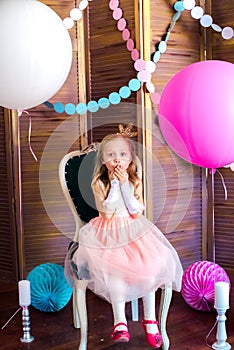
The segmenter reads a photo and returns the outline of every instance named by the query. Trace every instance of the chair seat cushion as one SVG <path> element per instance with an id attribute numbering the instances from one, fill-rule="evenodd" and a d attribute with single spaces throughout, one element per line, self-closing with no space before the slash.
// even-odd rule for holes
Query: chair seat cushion
<path id="1" fill-rule="evenodd" d="M 70 260 L 71 264 L 72 271 L 76 278 L 80 280 L 86 280 L 90 279 L 90 277 L 89 272 L 87 267 L 83 267 L 78 270 L 78 268 L 77 266 L 72 259 L 74 254 L 79 247 L 79 243 L 77 242 L 71 242 L 69 246 L 69 250 L 67 256 L 68 259 Z"/>

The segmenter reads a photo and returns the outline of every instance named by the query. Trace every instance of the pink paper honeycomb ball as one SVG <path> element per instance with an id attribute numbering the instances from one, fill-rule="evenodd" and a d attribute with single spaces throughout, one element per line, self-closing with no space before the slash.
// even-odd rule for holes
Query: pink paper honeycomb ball
<path id="1" fill-rule="evenodd" d="M 224 269 L 217 264 L 212 262 L 206 261 L 199 261 L 189 266 L 184 272 L 182 280 L 182 286 L 181 293 L 184 299 L 192 308 L 203 311 L 212 311 L 214 308 L 214 298 L 215 282 L 228 282 L 230 286 L 230 280 L 227 274 Z"/>

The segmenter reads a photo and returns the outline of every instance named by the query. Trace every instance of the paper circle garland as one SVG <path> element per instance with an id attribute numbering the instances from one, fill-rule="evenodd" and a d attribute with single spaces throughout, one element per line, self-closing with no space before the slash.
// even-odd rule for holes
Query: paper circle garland
<path id="1" fill-rule="evenodd" d="M 215 282 L 228 282 L 230 286 L 230 280 L 227 274 L 224 269 L 217 264 L 212 262 L 206 261 L 199 261 L 189 266 L 184 272 L 182 279 L 182 286 L 181 293 L 184 299 L 192 308 L 203 311 L 212 311 L 214 308 L 214 298 Z"/>
<path id="2" fill-rule="evenodd" d="M 215 31 L 220 32 L 224 39 L 229 39 L 233 38 L 233 29 L 229 27 L 222 28 L 216 24 L 214 24 L 211 16 L 204 13 L 203 7 L 196 6 L 196 0 L 180 0 L 175 2 L 173 7 L 176 12 L 172 17 L 172 19 L 164 40 L 158 43 L 156 51 L 152 56 L 152 61 L 146 61 L 140 59 L 144 68 L 137 68 L 139 67 L 138 63 L 134 66 L 137 72 L 138 70 L 137 79 L 140 83 L 138 90 L 141 88 L 141 83 L 145 84 L 146 90 L 150 93 L 151 101 L 157 105 L 159 102 L 158 94 L 155 90 L 154 84 L 151 80 L 151 75 L 156 69 L 156 64 L 159 60 L 162 54 L 166 52 L 167 48 L 167 42 L 176 22 L 180 17 L 182 12 L 185 10 L 191 10 L 191 16 L 195 19 L 200 19 L 200 24 L 206 27 L 211 26 Z M 140 56 L 139 50 L 135 48 L 134 40 L 131 38 L 131 34 L 128 28 L 126 19 L 123 17 L 124 13 L 120 6 L 119 0 L 109 0 L 109 8 L 113 11 L 112 15 L 113 19 L 117 21 L 117 29 L 122 32 L 122 38 L 126 43 L 126 47 L 131 53 L 131 57 L 133 61 L 139 60 Z M 88 5 L 88 0 L 81 0 L 77 8 L 73 8 L 70 12 L 70 17 L 65 18 L 63 21 L 67 29 L 73 28 L 74 22 L 82 19 L 82 11 L 86 9 Z M 54 105 L 54 106 L 46 100 L 45 105 L 50 108 L 54 108 L 56 112 L 61 113 L 65 112 L 71 115 L 77 112 L 78 114 L 85 114 L 88 110 L 95 113 L 99 108 L 92 108 L 92 111 L 87 105 L 85 109 L 82 109 L 82 113 L 79 112 L 79 104 L 71 108 L 69 102 L 65 107 L 59 102 Z M 107 103 L 104 108 L 108 108 L 112 104 L 119 104 L 122 98 L 128 98 L 132 91 L 138 91 L 130 89 L 129 93 L 123 95 L 120 93 L 121 87 L 119 90 L 119 96 L 114 96 L 110 94 L 112 100 Z M 113 92 L 114 94 L 118 94 L 117 92 Z M 100 104 L 96 102 L 101 108 Z M 106 99 L 105 97 L 100 99 Z"/>
<path id="3" fill-rule="evenodd" d="M 159 121 L 161 130 L 165 139 L 170 147 L 181 157 L 189 162 L 202 167 L 213 169 L 222 167 L 233 162 L 234 158 L 234 101 L 233 97 L 234 85 L 234 64 L 223 61 L 208 60 L 206 61 L 194 63 L 186 67 L 173 76 L 164 89 L 160 100 L 159 109 Z"/>
<path id="4" fill-rule="evenodd" d="M 31 302 L 34 307 L 39 310 L 45 312 L 54 312 L 58 311 L 67 305 L 70 300 L 72 293 L 72 289 L 68 284 L 65 278 L 64 273 L 64 268 L 57 264 L 50 263 L 46 263 L 40 265 L 36 267 L 28 274 L 27 278 L 30 282 L 31 286 Z"/>
<path id="5" fill-rule="evenodd" d="M 26 109 L 36 106 L 51 98 L 61 87 L 65 81 L 69 73 L 72 61 L 72 46 L 70 36 L 61 19 L 52 9 L 39 1 L 29 0 L 0 0 L 0 47 L 1 51 L 0 60 L 0 105 L 7 108 L 19 110 Z"/>

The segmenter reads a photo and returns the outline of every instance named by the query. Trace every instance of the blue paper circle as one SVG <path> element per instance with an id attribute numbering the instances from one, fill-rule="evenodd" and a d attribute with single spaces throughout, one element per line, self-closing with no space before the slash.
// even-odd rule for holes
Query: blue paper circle
<path id="1" fill-rule="evenodd" d="M 68 284 L 65 278 L 64 273 L 64 268 L 57 264 L 49 263 L 45 263 L 47 264 L 42 264 L 36 267 L 28 274 L 27 278 L 30 282 L 31 290 L 31 300 L 32 306 L 41 311 L 48 312 L 54 312 L 58 311 L 67 305 L 71 298 L 72 294 L 72 289 Z"/>
<path id="2" fill-rule="evenodd" d="M 119 94 L 121 98 L 127 98 L 131 95 L 131 91 L 129 87 L 125 86 L 121 87 L 119 90 Z"/>
<path id="3" fill-rule="evenodd" d="M 177 1 L 174 5 L 174 9 L 177 11 L 181 11 L 185 10 L 183 3 L 183 1 Z"/>
<path id="4" fill-rule="evenodd" d="M 121 99 L 119 94 L 117 92 L 114 92 L 110 93 L 108 97 L 111 104 L 115 104 L 113 105 L 120 103 Z"/>
<path id="5" fill-rule="evenodd" d="M 81 115 L 86 113 L 87 111 L 87 105 L 84 103 L 80 103 L 76 106 L 76 110 L 78 114 L 82 114 Z"/>
<path id="6" fill-rule="evenodd" d="M 157 63 L 160 59 L 161 54 L 160 51 L 156 51 L 153 56 L 153 62 Z"/>
<path id="7" fill-rule="evenodd" d="M 161 41 L 158 46 L 158 48 L 160 52 L 161 53 L 165 53 L 166 49 L 167 49 L 167 45 L 165 41 Z"/>
<path id="8" fill-rule="evenodd" d="M 140 81 L 138 79 L 134 78 L 130 80 L 128 86 L 129 84 L 129 88 L 133 91 L 136 91 L 140 89 L 141 85 Z"/>
<path id="9" fill-rule="evenodd" d="M 44 104 L 45 106 L 51 109 L 55 108 L 54 107 L 54 106 L 51 102 L 47 101 L 45 101 Z"/>
<path id="10" fill-rule="evenodd" d="M 76 108 L 74 104 L 70 103 L 69 103 L 65 105 L 65 112 L 70 115 L 72 115 L 76 112 Z"/>
<path id="11" fill-rule="evenodd" d="M 179 12 L 181 11 L 177 12 L 173 15 L 172 20 L 173 22 L 177 21 L 180 17 L 181 16 L 181 12 Z"/>
<path id="12" fill-rule="evenodd" d="M 90 112 L 94 112 L 93 113 L 98 111 L 99 107 L 97 102 L 96 101 L 92 101 L 92 100 L 88 102 L 87 107 Z"/>
<path id="13" fill-rule="evenodd" d="M 107 98 L 103 97 L 102 99 L 101 97 L 98 101 L 98 106 L 99 104 L 100 108 L 105 109 L 109 107 L 110 106 L 110 102 Z"/>
<path id="14" fill-rule="evenodd" d="M 58 113 L 63 113 L 65 109 L 64 105 L 60 102 L 56 102 L 54 105 L 54 110 Z"/>

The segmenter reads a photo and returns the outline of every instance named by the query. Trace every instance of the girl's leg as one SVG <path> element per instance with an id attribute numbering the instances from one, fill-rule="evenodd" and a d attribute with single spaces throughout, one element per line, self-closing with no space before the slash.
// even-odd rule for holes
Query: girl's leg
<path id="1" fill-rule="evenodd" d="M 114 321 L 114 325 L 115 325 L 121 322 L 123 323 L 127 323 L 125 313 L 125 287 L 124 283 L 121 278 L 117 278 L 116 276 L 110 276 L 108 281 L 110 294 L 111 296 L 111 302 L 113 311 Z"/>
<path id="2" fill-rule="evenodd" d="M 151 292 L 147 295 L 142 298 L 143 302 L 144 320 L 156 321 L 155 301 L 155 291 Z M 158 333 L 158 325 L 156 324 L 146 324 L 146 331 L 149 333 L 154 334 Z"/>
<path id="3" fill-rule="evenodd" d="M 114 325 L 111 336 L 113 341 L 116 342 L 127 342 L 130 340 L 130 336 L 128 332 L 127 319 L 126 321 L 125 310 L 125 302 L 121 301 L 115 301 L 117 302 L 112 302 L 112 306 L 114 318 Z"/>
<path id="4" fill-rule="evenodd" d="M 150 292 L 149 294 L 144 297 L 143 298 L 144 320 L 143 318 L 142 324 L 143 328 L 145 331 L 146 340 L 148 344 L 152 347 L 156 348 L 160 348 L 163 344 L 163 340 L 158 328 L 158 322 L 156 321 L 155 308 L 155 292 Z"/>
<path id="5" fill-rule="evenodd" d="M 117 302 L 112 302 L 112 307 L 114 319 L 114 325 L 117 325 L 119 323 L 123 323 L 127 324 L 127 322 L 125 314 L 125 302 L 119 301 L 115 301 Z M 126 327 L 125 328 L 126 330 Z"/>
<path id="6" fill-rule="evenodd" d="M 109 281 L 111 296 L 111 301 L 114 319 L 114 325 L 113 329 L 112 336 L 113 341 L 118 342 L 125 342 L 129 341 L 130 337 L 129 333 L 128 332 L 127 322 L 125 312 L 125 299 L 124 295 L 125 287 L 123 282 L 119 279 L 117 279 L 113 277 L 111 277 Z"/>

